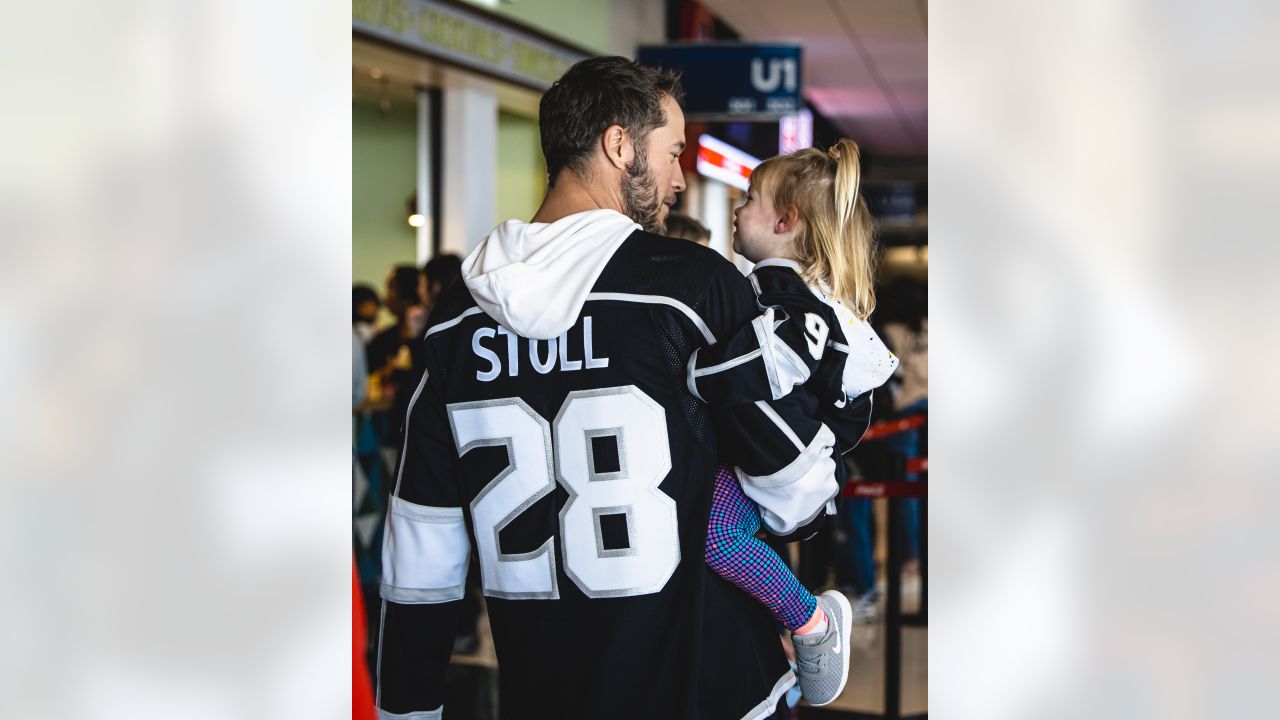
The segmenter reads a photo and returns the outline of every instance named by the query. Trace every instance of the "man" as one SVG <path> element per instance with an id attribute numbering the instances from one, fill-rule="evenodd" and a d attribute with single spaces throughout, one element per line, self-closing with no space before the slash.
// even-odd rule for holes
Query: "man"
<path id="1" fill-rule="evenodd" d="M 665 224 L 666 228 L 665 232 L 667 236 L 685 239 L 707 247 L 710 240 L 711 231 L 693 217 L 679 213 L 672 213 L 667 218 Z"/>
<path id="2" fill-rule="evenodd" d="M 367 364 L 370 372 L 386 371 L 395 360 L 402 347 L 408 344 L 419 334 L 410 316 L 415 307 L 420 306 L 422 301 L 418 294 L 418 269 L 411 265 L 397 265 L 391 269 L 386 279 L 385 306 L 396 317 L 396 323 L 377 334 L 367 346 Z"/>
<path id="3" fill-rule="evenodd" d="M 453 253 L 435 256 L 424 264 L 419 275 L 419 282 L 418 293 L 425 305 L 429 308 L 434 306 L 436 301 L 444 290 L 460 277 L 462 259 Z"/>
<path id="4" fill-rule="evenodd" d="M 366 284 L 361 283 L 353 285 L 353 331 L 359 338 L 363 346 L 370 342 L 377 333 L 377 318 L 381 306 L 381 302 L 374 288 Z M 362 364 L 367 364 L 367 356 Z"/>
<path id="5" fill-rule="evenodd" d="M 443 682 L 473 542 L 499 663 L 500 705 L 503 718 L 758 719 L 780 717 L 783 695 L 794 682 L 767 611 L 705 568 L 704 555 L 713 472 L 723 456 L 790 530 L 814 518 L 834 492 L 831 431 L 811 419 L 816 400 L 799 392 L 769 404 L 712 409 L 689 394 L 685 364 L 694 350 L 728 336 L 759 313 L 747 280 L 721 256 L 695 244 L 656 235 L 685 183 L 677 160 L 685 145 L 680 86 L 675 76 L 617 57 L 587 59 L 572 67 L 542 98 L 540 121 L 550 189 L 531 223 L 511 220 L 498 227 L 463 263 L 463 281 L 443 292 L 427 326 L 424 366 L 408 412 L 403 453 L 388 516 L 383 573 L 384 616 L 377 696 L 382 718 L 442 718 Z"/>

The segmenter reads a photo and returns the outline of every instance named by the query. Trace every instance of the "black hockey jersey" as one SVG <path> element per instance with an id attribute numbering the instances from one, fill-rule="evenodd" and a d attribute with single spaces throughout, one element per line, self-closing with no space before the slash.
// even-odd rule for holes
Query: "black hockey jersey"
<path id="1" fill-rule="evenodd" d="M 695 350 L 689 362 L 687 380 L 691 393 L 716 406 L 741 404 L 781 398 L 802 384 L 817 397 L 821 420 L 834 432 L 842 453 L 855 447 L 869 426 L 872 390 L 887 380 L 899 362 L 877 337 L 872 337 L 873 358 L 857 358 L 865 364 L 874 363 L 880 366 L 862 370 L 860 380 L 870 387 L 846 388 L 851 349 L 841 321 L 832 305 L 818 298 L 802 279 L 794 262 L 773 260 L 760 263 L 749 277 L 762 314 L 715 346 Z M 868 325 L 865 332 L 873 334 Z"/>
<path id="2" fill-rule="evenodd" d="M 472 547 L 477 557 L 499 664 L 501 718 L 770 719 L 780 698 L 794 682 L 767 610 L 708 570 L 703 557 L 713 474 L 720 462 L 733 463 L 766 486 L 766 498 L 781 517 L 800 519 L 813 512 L 803 488 L 831 482 L 833 436 L 817 420 L 817 398 L 803 391 L 762 404 L 710 407 L 688 392 L 685 367 L 694 350 L 730 336 L 759 313 L 748 281 L 729 263 L 706 247 L 636 231 L 618 246 L 595 281 L 573 325 L 556 337 L 538 341 L 519 336 L 483 312 L 460 282 L 434 308 L 426 339 L 426 368 L 412 395 L 386 531 L 378 702 L 384 717 L 440 718 L 442 684 Z"/>
<path id="3" fill-rule="evenodd" d="M 691 393 L 716 406 L 760 403 L 785 397 L 797 387 L 805 387 L 817 400 L 818 419 L 834 432 L 840 454 L 855 448 L 870 423 L 873 390 L 887 380 L 898 362 L 868 326 L 858 328 L 872 337 L 860 338 L 851 357 L 850 339 L 843 327 L 852 323 L 839 317 L 833 305 L 818 298 L 804 282 L 795 263 L 771 259 L 759 264 L 749 277 L 762 314 L 717 345 L 695 350 L 688 363 L 687 382 Z M 781 523 L 761 497 L 759 488 L 741 467 L 736 470 L 747 496 L 761 503 L 761 516 L 770 531 L 786 540 L 810 537 L 818 529 L 821 519 L 817 516 L 797 526 Z M 839 462 L 831 490 L 833 498 L 848 478 L 844 464 Z M 856 395 L 849 396 L 849 383 L 859 385 Z M 826 513 L 835 513 L 835 502 L 827 504 Z"/>

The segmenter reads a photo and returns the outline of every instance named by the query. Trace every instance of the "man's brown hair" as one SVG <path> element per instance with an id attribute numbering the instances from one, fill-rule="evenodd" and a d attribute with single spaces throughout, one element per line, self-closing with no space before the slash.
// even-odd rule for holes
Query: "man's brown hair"
<path id="1" fill-rule="evenodd" d="M 648 133 L 669 121 L 660 104 L 663 96 L 669 96 L 682 106 L 684 97 L 677 73 L 642 65 L 620 56 L 602 56 L 587 59 L 574 64 L 541 98 L 539 119 L 542 150 L 547 165 L 548 187 L 553 186 L 562 169 L 568 168 L 580 177 L 584 176 L 594 146 L 606 128 L 614 124 L 621 126 L 630 136 L 638 152 L 644 152 Z"/>

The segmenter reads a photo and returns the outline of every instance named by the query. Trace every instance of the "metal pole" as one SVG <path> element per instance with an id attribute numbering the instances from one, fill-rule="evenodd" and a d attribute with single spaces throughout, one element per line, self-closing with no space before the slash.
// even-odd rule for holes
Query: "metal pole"
<path id="1" fill-rule="evenodd" d="M 885 648 L 884 663 L 884 717 L 890 720 L 899 720 L 901 713 L 901 641 L 902 629 L 901 606 L 902 532 L 900 517 L 902 498 L 889 498 L 887 532 L 888 538 L 886 615 L 884 644 Z M 897 457 L 893 464 L 895 480 L 905 479 L 905 458 Z"/>
<path id="2" fill-rule="evenodd" d="M 417 203 L 416 212 L 424 218 L 424 223 L 416 228 L 416 260 L 419 267 L 433 256 L 433 235 L 436 222 L 435 209 L 432 205 L 432 175 L 431 171 L 432 157 L 431 113 L 432 107 L 430 91 L 420 86 L 417 90 Z"/>

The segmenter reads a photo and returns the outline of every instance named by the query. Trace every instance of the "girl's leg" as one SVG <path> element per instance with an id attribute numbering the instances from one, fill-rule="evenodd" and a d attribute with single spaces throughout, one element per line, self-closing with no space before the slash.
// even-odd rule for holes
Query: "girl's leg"
<path id="1" fill-rule="evenodd" d="M 729 468 L 721 466 L 716 473 L 706 548 L 706 562 L 713 571 L 763 604 L 782 625 L 792 632 L 802 627 L 813 617 L 816 607 L 816 599 L 798 580 L 777 554 L 754 535 L 762 527 L 758 508 L 744 493 Z"/>

